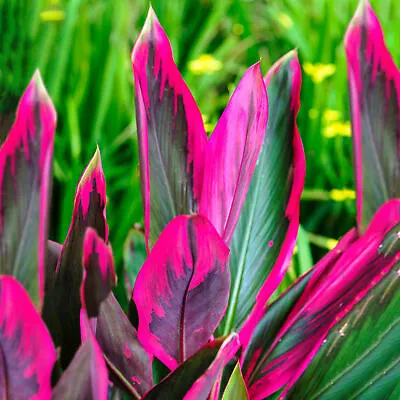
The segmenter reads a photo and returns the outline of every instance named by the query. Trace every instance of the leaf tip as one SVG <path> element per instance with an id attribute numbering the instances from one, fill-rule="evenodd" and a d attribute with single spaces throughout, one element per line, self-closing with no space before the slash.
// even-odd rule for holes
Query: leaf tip
<path id="1" fill-rule="evenodd" d="M 25 93 L 29 96 L 24 99 L 33 105 L 38 104 L 40 107 L 44 105 L 48 107 L 49 114 L 54 125 L 58 117 L 57 116 L 56 111 L 53 104 L 51 99 L 43 82 L 39 69 L 36 69 Z"/>
<path id="2" fill-rule="evenodd" d="M 98 146 L 96 146 L 96 150 L 93 156 L 84 172 L 82 176 L 81 182 L 83 182 L 87 180 L 92 173 L 92 172 L 96 170 L 101 172 L 102 173 L 103 173 L 102 166 L 101 155 Z"/>
<path id="3" fill-rule="evenodd" d="M 360 33 L 361 26 L 363 27 L 372 34 L 376 34 L 381 37 L 382 35 L 380 24 L 368 0 L 361 0 L 358 5 L 353 17 L 350 22 L 344 38 L 345 48 L 347 54 L 350 55 L 354 52 L 354 46 L 359 47 L 361 38 Z"/>
<path id="4" fill-rule="evenodd" d="M 147 16 L 145 22 L 137 40 L 134 46 L 132 51 L 131 56 L 132 65 L 135 66 L 135 62 L 139 59 L 143 49 L 143 46 L 147 46 L 148 42 L 157 41 L 161 35 L 159 33 L 161 32 L 165 34 L 161 26 L 154 10 L 151 4 L 150 4 Z"/>

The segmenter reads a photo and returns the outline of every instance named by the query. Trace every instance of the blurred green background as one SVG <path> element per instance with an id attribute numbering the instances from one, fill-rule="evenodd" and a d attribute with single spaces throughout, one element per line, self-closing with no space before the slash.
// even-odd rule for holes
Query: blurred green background
<path id="1" fill-rule="evenodd" d="M 175 59 L 203 114 L 207 129 L 211 131 L 228 100 L 230 94 L 247 67 L 261 59 L 264 73 L 282 54 L 297 47 L 303 71 L 303 83 L 298 124 L 306 152 L 307 172 L 301 217 L 302 225 L 294 265 L 287 278 L 288 283 L 322 256 L 355 222 L 355 210 L 346 64 L 343 41 L 346 28 L 357 6 L 357 0 L 270 0 L 185 0 L 175 1 L 153 0 L 152 5 L 171 41 Z M 63 242 L 70 223 L 75 189 L 81 174 L 99 144 L 107 185 L 108 202 L 107 215 L 110 227 L 110 237 L 121 279 L 125 241 L 132 226 L 142 220 L 130 51 L 144 22 L 149 4 L 149 0 L 0 0 L 0 134 L 4 135 L 13 118 L 19 97 L 28 83 L 35 69 L 39 68 L 58 113 L 58 122 L 55 147 L 53 203 L 51 225 L 51 239 Z M 400 60 L 400 8 L 395 0 L 372 0 L 372 4 L 382 23 L 388 45 L 396 62 Z M 125 247 L 125 256 L 130 259 L 131 246 Z"/>

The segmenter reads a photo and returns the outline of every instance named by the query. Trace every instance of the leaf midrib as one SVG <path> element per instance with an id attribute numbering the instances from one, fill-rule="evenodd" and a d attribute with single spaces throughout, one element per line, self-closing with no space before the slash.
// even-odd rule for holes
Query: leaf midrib
<path id="1" fill-rule="evenodd" d="M 162 174 L 165 180 L 165 185 L 167 189 L 167 196 L 169 203 L 170 207 L 174 217 L 178 215 L 177 214 L 172 194 L 172 190 L 166 171 L 166 167 L 164 159 L 162 156 L 159 139 L 157 133 L 158 133 L 158 129 L 156 129 L 155 125 L 151 125 L 151 120 L 148 120 L 148 125 L 153 126 L 152 133 L 153 136 L 156 144 L 157 154 L 160 162 Z M 150 171 L 150 182 L 151 180 L 151 172 L 153 171 Z M 154 114 L 153 117 L 153 121 L 155 121 Z M 151 182 L 150 184 L 150 193 L 151 191 Z M 150 168 L 151 170 L 151 166 L 150 164 Z"/>

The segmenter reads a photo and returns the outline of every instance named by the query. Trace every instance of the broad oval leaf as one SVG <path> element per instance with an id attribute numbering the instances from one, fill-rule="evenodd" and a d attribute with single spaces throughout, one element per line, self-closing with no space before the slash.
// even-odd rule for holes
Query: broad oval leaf
<path id="1" fill-rule="evenodd" d="M 230 260 L 230 266 L 232 275 L 231 294 L 225 325 L 225 333 L 242 325 L 256 303 L 256 309 L 262 309 L 283 278 L 294 248 L 299 224 L 299 215 L 300 197 L 304 186 L 305 166 L 304 151 L 296 124 L 296 118 L 299 108 L 301 73 L 296 51 L 292 51 L 276 62 L 265 77 L 269 104 L 269 117 L 263 144 L 249 189 L 232 242 Z M 258 317 L 248 323 L 248 327 L 242 330 L 241 335 L 242 344 L 246 343 L 245 336 L 249 337 Z M 257 310 L 253 310 L 253 314 L 257 314 Z"/>
<path id="2" fill-rule="evenodd" d="M 268 115 L 268 102 L 259 63 L 249 68 L 239 83 L 211 136 L 207 143 L 204 168 L 204 178 L 200 206 L 200 213 L 207 216 L 223 239 L 229 245 L 242 208 L 264 138 Z"/>
<path id="3" fill-rule="evenodd" d="M 399 399 L 400 380 L 400 263 L 397 262 L 381 281 L 377 283 L 351 311 L 348 315 L 338 322 L 323 342 L 318 352 L 300 378 L 294 384 L 288 393 L 286 398 L 299 400 L 328 399 Z"/>
<path id="4" fill-rule="evenodd" d="M 171 369 L 175 368 L 194 353 L 209 340 L 225 312 L 229 295 L 230 275 L 228 264 L 228 249 L 211 224 L 206 218 L 199 215 L 180 216 L 171 221 L 164 230 L 139 273 L 135 284 L 133 298 L 138 310 L 139 320 L 138 337 L 145 348 Z"/>
<path id="5" fill-rule="evenodd" d="M 131 324 L 112 293 L 100 306 L 100 312 L 97 321 L 96 337 L 110 367 L 110 377 L 124 387 L 125 383 L 129 382 L 129 389 L 133 388 L 139 396 L 144 394 L 153 387 L 151 359 L 138 340 L 136 330 Z M 118 375 L 113 376 L 113 371 L 118 371 Z M 120 380 L 121 374 L 124 379 Z"/>
<path id="6" fill-rule="evenodd" d="M 354 240 L 354 231 L 350 231 L 332 252 L 316 266 L 302 294 L 272 342 L 267 348 L 260 348 L 258 353 L 253 352 L 253 359 L 245 372 L 245 379 L 249 389 L 250 396 L 255 399 L 263 399 L 297 379 L 311 361 L 331 328 L 346 316 L 355 305 L 389 272 L 397 260 L 397 254 L 385 254 L 380 251 L 380 246 L 385 236 L 400 219 L 400 200 L 393 200 L 383 206 L 375 216 L 364 236 Z M 340 256 L 334 261 L 336 255 Z"/>
<path id="7" fill-rule="evenodd" d="M 0 151 L 0 273 L 14 276 L 25 286 L 34 302 L 40 308 L 43 300 L 44 290 L 49 204 L 49 198 L 51 190 L 53 145 L 56 120 L 56 113 L 38 72 L 36 72 L 21 99 L 18 108 L 15 122 Z"/>
<path id="8" fill-rule="evenodd" d="M 66 368 L 81 343 L 79 315 L 81 306 L 80 289 L 83 273 L 83 251 L 84 237 L 87 227 L 95 229 L 100 238 L 108 243 L 108 227 L 105 215 L 106 197 L 106 188 L 99 150 L 97 149 L 94 156 L 83 174 L 76 191 L 72 221 L 60 255 L 53 284 L 46 293 L 42 315 L 51 333 L 56 345 L 61 347 L 61 366 Z"/>
<path id="9" fill-rule="evenodd" d="M 208 343 L 167 376 L 146 395 L 143 399 L 150 400 L 175 399 L 195 400 L 202 399 L 207 399 L 211 391 L 213 386 L 222 372 L 224 367 L 234 356 L 239 349 L 240 345 L 237 334 L 233 334 L 225 338 L 219 338 Z"/>
<path id="10" fill-rule="evenodd" d="M 202 182 L 204 149 L 207 137 L 205 132 L 201 115 L 193 97 L 182 78 L 174 62 L 169 41 L 152 8 L 150 8 L 145 24 L 132 52 L 132 61 L 135 83 L 135 96 L 141 178 L 141 184 L 144 212 L 146 240 L 150 249 L 166 225 L 176 216 L 182 214 L 189 214 L 197 211 Z"/>
<path id="11" fill-rule="evenodd" d="M 353 146 L 355 166 L 355 175 L 357 194 L 357 221 L 360 232 L 364 231 L 372 217 L 379 207 L 388 200 L 400 196 L 400 144 L 399 140 L 400 124 L 399 116 L 400 84 L 400 74 L 385 44 L 381 26 L 368 1 L 361 1 L 346 33 L 345 42 L 348 66 L 352 128 L 353 132 Z"/>
<path id="12" fill-rule="evenodd" d="M 20 283 L 10 276 L 0 276 L 0 398 L 6 400 L 24 400 L 32 398 L 51 399 L 51 376 L 56 357 L 56 352 L 50 334 L 31 301 L 27 293 Z"/>

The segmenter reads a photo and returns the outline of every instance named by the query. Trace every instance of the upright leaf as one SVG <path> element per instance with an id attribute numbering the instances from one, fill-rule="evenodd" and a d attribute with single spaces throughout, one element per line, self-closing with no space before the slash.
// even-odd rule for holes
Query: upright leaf
<path id="1" fill-rule="evenodd" d="M 43 317 L 57 346 L 61 346 L 61 366 L 66 368 L 80 344 L 80 329 L 79 314 L 81 306 L 80 293 L 80 287 L 82 280 L 83 268 L 82 264 L 84 237 L 87 226 L 95 229 L 100 237 L 107 243 L 108 239 L 108 227 L 105 216 L 106 194 L 105 180 L 102 168 L 99 150 L 98 149 L 85 171 L 78 185 L 74 204 L 74 208 L 71 225 L 64 243 L 58 263 L 54 282 L 46 294 L 43 310 Z"/>
<path id="2" fill-rule="evenodd" d="M 32 398 L 51 399 L 51 376 L 56 357 L 56 352 L 49 333 L 25 290 L 18 281 L 11 277 L 2 275 L 0 281 L 0 398 L 6 400 L 24 400 Z"/>
<path id="3" fill-rule="evenodd" d="M 227 244 L 230 242 L 242 208 L 264 138 L 268 114 L 268 103 L 259 63 L 248 69 L 233 94 L 214 131 L 207 143 L 204 168 L 204 178 L 200 206 L 200 213 L 208 217 Z"/>
<path id="4" fill-rule="evenodd" d="M 219 323 L 226 309 L 229 294 L 230 276 L 228 264 L 228 249 L 211 224 L 205 217 L 194 215 L 177 217 L 167 225 L 140 271 L 135 284 L 133 298 L 136 304 L 139 316 L 138 337 L 145 348 L 171 369 L 175 368 L 193 354 L 208 341 Z"/>
<path id="5" fill-rule="evenodd" d="M 348 65 L 352 127 L 355 168 L 355 176 L 357 192 L 357 218 L 359 230 L 363 232 L 374 214 L 383 203 L 390 199 L 400 197 L 400 122 L 399 118 L 400 82 L 400 74 L 385 44 L 381 26 L 368 1 L 362 0 L 351 22 L 345 37 L 345 43 Z"/>
<path id="6" fill-rule="evenodd" d="M 123 386 L 128 382 L 139 395 L 143 395 L 153 386 L 152 375 L 152 366 L 150 357 L 139 342 L 136 330 L 131 324 L 112 293 L 101 305 L 99 316 L 97 320 L 97 326 L 96 337 L 110 367 L 111 377 L 113 380 Z M 112 374 L 117 370 L 120 374 L 118 375 Z"/>
<path id="7" fill-rule="evenodd" d="M 269 117 L 264 141 L 245 202 L 232 241 L 230 263 L 232 278 L 231 295 L 225 325 L 225 333 L 241 326 L 256 303 L 254 314 L 262 309 L 283 278 L 294 248 L 299 224 L 299 212 L 300 198 L 304 183 L 305 167 L 304 152 L 296 124 L 296 118 L 299 108 L 301 73 L 296 52 L 292 51 L 275 63 L 264 79 L 267 89 L 269 105 Z M 256 322 L 257 317 L 249 323 L 247 337 Z M 242 344 L 244 343 L 245 329 L 241 333 Z"/>
<path id="8" fill-rule="evenodd" d="M 35 304 L 41 306 L 44 294 L 44 287 L 47 241 L 48 219 L 49 212 L 48 207 L 51 185 L 53 147 L 56 118 L 56 113 L 38 72 L 36 72 L 21 99 L 18 108 L 15 122 L 6 140 L 0 150 L 0 273 L 14 276 L 23 284 L 30 294 Z"/>
<path id="9" fill-rule="evenodd" d="M 103 354 L 95 337 L 97 319 L 101 303 L 110 295 L 112 288 L 115 284 L 115 274 L 111 247 L 104 242 L 92 228 L 88 228 L 84 236 L 83 255 L 82 263 L 84 267 L 82 273 L 82 282 L 80 288 L 80 298 L 82 306 L 80 313 L 80 328 L 82 343 L 54 390 L 53 399 L 76 399 L 80 398 L 98 400 L 106 400 L 108 393 L 108 373 Z"/>
<path id="10" fill-rule="evenodd" d="M 331 328 L 345 317 L 368 293 L 372 289 L 389 273 L 397 261 L 398 255 L 395 251 L 382 252 L 382 243 L 384 238 L 400 220 L 400 200 L 392 200 L 381 208 L 370 225 L 364 236 L 354 240 L 354 231 L 349 232 L 332 252 L 327 256 L 328 262 L 323 259 L 314 269 L 311 277 L 301 295 L 272 342 L 265 347 L 259 347 L 258 351 L 253 351 L 253 359 L 248 365 L 245 374 L 245 379 L 248 386 L 250 396 L 255 399 L 263 399 L 287 385 L 291 386 L 309 364 L 322 344 Z"/>
<path id="11" fill-rule="evenodd" d="M 154 11 L 150 8 L 145 24 L 132 52 L 132 60 L 135 83 L 135 95 L 141 177 L 142 199 L 143 197 L 146 239 L 149 247 L 153 245 L 163 229 L 176 215 L 189 214 L 197 211 L 202 182 L 204 149 L 206 141 L 206 136 L 201 116 L 194 99 L 182 78 L 173 60 L 171 47 L 167 37 L 156 17 Z"/>
<path id="12" fill-rule="evenodd" d="M 157 385 L 144 397 L 146 400 L 177 399 L 183 399 L 187 400 L 194 399 L 206 399 L 223 368 L 239 349 L 240 345 L 237 334 L 233 334 L 225 338 L 219 338 L 208 343 L 172 372 Z"/>

